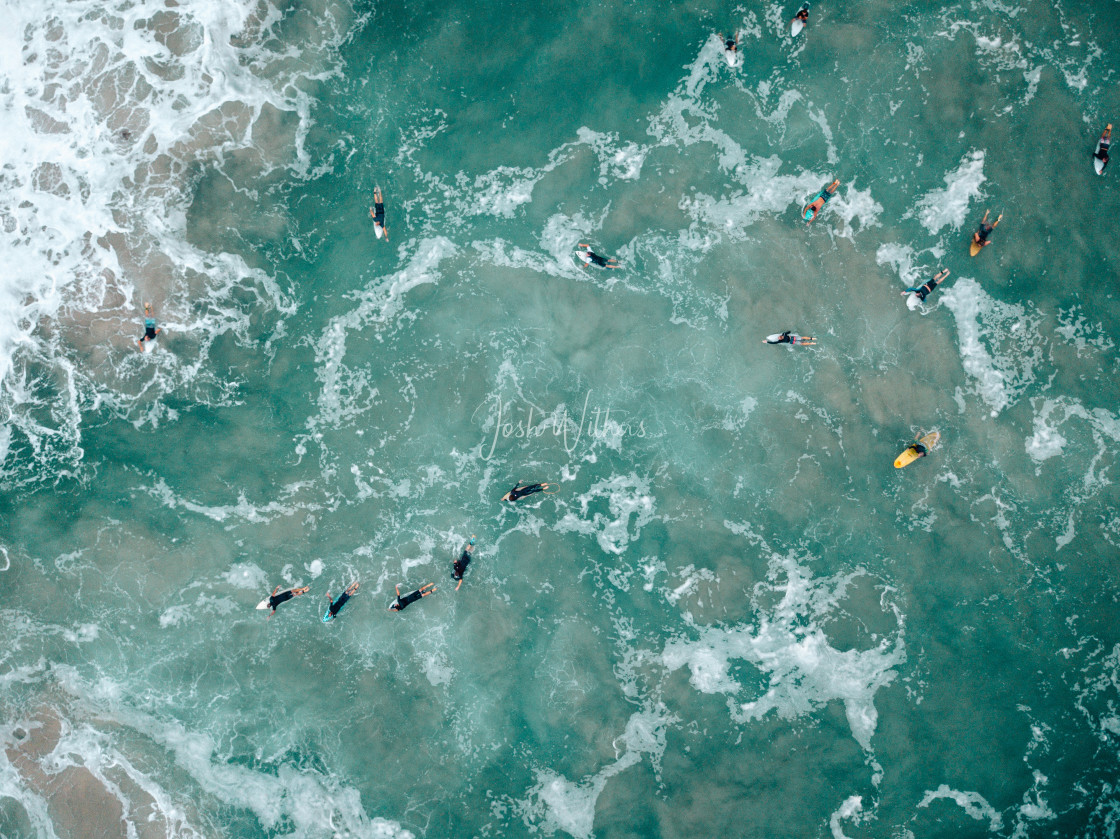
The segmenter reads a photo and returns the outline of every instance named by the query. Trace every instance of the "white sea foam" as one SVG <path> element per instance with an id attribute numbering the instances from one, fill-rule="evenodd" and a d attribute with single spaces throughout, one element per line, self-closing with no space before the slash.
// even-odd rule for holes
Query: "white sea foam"
<path id="1" fill-rule="evenodd" d="M 184 0 L 172 9 L 161 1 L 52 3 L 47 14 L 39 4 L 10 4 L 0 43 L 0 73 L 8 82 L 0 96 L 5 128 L 0 144 L 3 159 L 0 255 L 8 269 L 0 283 L 0 403 L 8 413 L 0 463 L 9 481 L 64 474 L 81 466 L 82 409 L 107 403 L 126 414 L 144 397 L 136 419 L 155 421 L 169 413 L 152 405 L 152 397 L 214 375 L 205 364 L 213 340 L 232 330 L 243 341 L 250 307 L 284 316 L 292 305 L 273 280 L 231 254 L 208 254 L 185 239 L 188 186 L 200 166 L 222 166 L 227 154 L 254 147 L 263 172 L 278 165 L 304 172 L 308 158 L 301 145 L 310 121 L 311 98 L 301 81 L 329 68 L 353 14 L 329 1 L 298 63 L 285 60 L 272 34 L 283 16 L 257 1 Z M 173 353 L 138 354 L 135 347 L 140 300 L 153 300 L 159 317 L 186 336 Z M 249 293 L 240 304 L 226 294 L 236 284 Z"/>
<path id="2" fill-rule="evenodd" d="M 179 767 L 200 790 L 227 806 L 251 811 L 265 831 L 274 832 L 288 821 L 293 836 L 351 836 L 357 839 L 413 839 L 413 834 L 391 820 L 366 815 L 358 789 L 342 785 L 336 778 L 284 762 L 270 771 L 258 770 L 228 761 L 218 753 L 218 746 L 209 735 L 191 731 L 179 723 L 165 721 L 127 706 L 121 686 L 104 679 L 95 685 L 88 684 L 70 667 L 57 667 L 53 670 L 61 685 L 83 705 L 90 705 L 93 718 L 107 716 L 117 726 L 125 726 L 168 750 Z M 79 730 L 75 725 L 73 735 L 53 753 L 60 762 L 83 765 L 102 779 L 109 765 L 133 769 L 127 756 L 90 725 Z M 163 816 L 182 824 L 184 806 L 173 801 L 182 792 L 168 793 L 153 775 L 136 772 L 133 779 L 162 803 Z"/>
<path id="3" fill-rule="evenodd" d="M 683 637 L 667 642 L 660 658 L 670 672 L 686 665 L 690 671 L 690 684 L 703 693 L 726 693 L 732 718 L 741 723 L 761 718 L 773 711 L 785 719 L 807 714 L 833 700 L 843 701 L 852 735 L 864 750 L 871 753 L 871 739 L 878 721 L 873 698 L 878 689 L 892 682 L 906 657 L 901 623 L 893 638 L 884 638 L 870 649 L 841 651 L 833 648 L 817 622 L 835 610 L 852 581 L 863 573 L 859 571 L 818 580 L 792 556 L 773 556 L 770 562 L 772 584 L 761 584 L 756 596 L 764 590 L 782 593 L 780 604 L 759 614 L 756 625 L 698 627 L 695 640 Z M 760 696 L 742 702 L 743 688 L 730 672 L 733 658 L 749 662 L 768 678 L 768 687 Z M 784 575 L 784 584 L 775 581 Z"/>
<path id="4" fill-rule="evenodd" d="M 315 342 L 316 376 L 322 385 L 318 400 L 319 414 L 308 421 L 309 429 L 313 434 L 321 427 L 335 428 L 359 416 L 371 405 L 379 392 L 372 384 L 368 370 L 351 368 L 344 362 L 348 334 L 372 324 L 382 325 L 390 322 L 403 310 L 405 293 L 421 284 L 437 284 L 441 277 L 440 267 L 442 262 L 458 253 L 460 249 L 445 237 L 439 236 L 401 246 L 412 254 L 403 268 L 389 275 L 375 279 L 362 290 L 349 295 L 358 303 L 343 315 L 332 318 L 319 340 Z M 301 442 L 298 450 L 302 453 L 306 449 Z"/>
<path id="5" fill-rule="evenodd" d="M 644 754 L 649 756 L 656 772 L 660 776 L 660 762 L 666 746 L 666 728 L 680 720 L 658 704 L 632 714 L 623 733 L 614 743 L 616 750 L 623 747 L 615 762 L 601 769 L 598 773 L 577 783 L 550 769 L 536 769 L 537 783 L 529 789 L 526 798 L 511 802 L 514 811 L 532 831 L 541 830 L 549 836 L 560 830 L 577 839 L 588 839 L 592 836 L 596 803 L 607 782 L 616 775 L 639 762 Z"/>
<path id="6" fill-rule="evenodd" d="M 595 482 L 588 491 L 579 497 L 580 513 L 568 512 L 553 528 L 558 532 L 575 532 L 587 535 L 595 535 L 600 548 L 608 554 L 623 554 L 631 540 L 637 538 L 642 528 L 654 520 L 655 502 L 648 481 L 632 473 L 628 475 L 615 475 L 608 479 Z M 609 515 L 599 512 L 590 512 L 591 505 L 600 506 L 599 499 L 605 499 L 609 510 Z"/>
<path id="7" fill-rule="evenodd" d="M 921 808 L 926 808 L 934 801 L 941 799 L 948 799 L 953 801 L 961 807 L 967 815 L 976 820 L 980 821 L 987 819 L 989 823 L 989 831 L 996 832 L 1002 829 L 1003 823 L 1001 814 L 991 806 L 983 796 L 976 792 L 964 792 L 952 789 L 947 784 L 943 784 L 933 791 L 927 791 L 917 806 Z"/>
<path id="8" fill-rule="evenodd" d="M 983 171 L 985 152 L 974 150 L 963 157 L 958 168 L 943 177 L 947 187 L 929 192 L 916 202 L 918 217 L 923 226 L 933 234 L 939 233 L 944 226 L 951 226 L 953 230 L 959 230 L 964 223 L 972 200 L 981 196 L 980 186 L 986 179 Z"/>
<path id="9" fill-rule="evenodd" d="M 830 828 L 834 839 L 849 839 L 842 831 L 841 821 L 850 821 L 857 824 L 866 819 L 867 815 L 863 813 L 862 796 L 854 795 L 846 799 L 840 807 L 830 815 Z"/>
<path id="10" fill-rule="evenodd" d="M 265 571 L 255 564 L 250 562 L 235 563 L 223 576 L 227 583 L 236 587 L 250 589 L 259 589 L 264 590 L 268 588 L 267 583 L 268 577 Z"/>
<path id="11" fill-rule="evenodd" d="M 1043 362 L 1038 331 L 1038 316 L 1020 305 L 1002 302 L 988 295 L 974 279 L 962 276 L 941 295 L 942 303 L 953 313 L 956 323 L 961 362 L 966 373 L 974 379 L 979 396 L 989 405 L 993 417 L 1013 403 L 1036 378 L 1036 370 Z"/>

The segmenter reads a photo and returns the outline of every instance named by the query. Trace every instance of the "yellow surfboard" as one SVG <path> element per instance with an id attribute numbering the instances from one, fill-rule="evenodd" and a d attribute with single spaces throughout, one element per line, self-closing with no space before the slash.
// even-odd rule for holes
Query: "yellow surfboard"
<path id="1" fill-rule="evenodd" d="M 908 465 L 922 456 L 919 452 L 916 445 L 911 445 L 894 460 L 894 467 L 900 469 Z M 924 447 L 927 452 L 935 447 L 939 443 L 940 436 L 939 432 L 935 431 L 921 437 L 918 441 L 918 444 Z"/>
<path id="2" fill-rule="evenodd" d="M 981 245 L 973 241 L 970 246 L 970 255 L 974 257 L 981 251 L 982 247 Z"/>

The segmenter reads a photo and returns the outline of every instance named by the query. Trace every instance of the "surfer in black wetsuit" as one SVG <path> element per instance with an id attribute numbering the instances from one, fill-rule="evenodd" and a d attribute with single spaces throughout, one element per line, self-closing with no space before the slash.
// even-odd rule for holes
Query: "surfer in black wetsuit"
<path id="1" fill-rule="evenodd" d="M 590 245 L 584 243 L 580 243 L 577 249 L 577 253 L 583 263 L 584 267 L 593 264 L 599 267 L 609 269 L 617 269 L 619 266 L 618 262 L 613 258 L 604 257 L 597 254 L 590 249 Z"/>
<path id="2" fill-rule="evenodd" d="M 355 581 L 349 585 L 336 601 L 332 601 L 329 607 L 328 612 L 331 618 L 335 617 L 348 600 L 359 589 L 359 582 Z M 329 600 L 331 596 L 329 592 L 325 595 Z"/>
<path id="3" fill-rule="evenodd" d="M 796 13 L 794 20 L 800 20 L 804 26 L 808 26 L 809 10 L 808 5 L 803 5 L 801 9 Z"/>
<path id="4" fill-rule="evenodd" d="M 274 590 L 268 599 L 268 606 L 270 610 L 268 617 L 269 620 L 274 615 L 278 605 L 297 596 L 299 596 L 309 591 L 309 586 L 291 589 L 280 592 L 279 584 Z"/>
<path id="5" fill-rule="evenodd" d="M 429 583 L 414 591 L 402 597 L 399 591 L 399 585 L 395 586 L 396 594 L 396 600 L 390 605 L 389 609 L 395 611 L 401 611 L 414 602 L 435 592 L 437 589 L 433 583 Z"/>
<path id="6" fill-rule="evenodd" d="M 1001 213 L 992 224 L 986 223 L 991 210 L 986 210 L 978 230 L 974 234 L 973 239 L 973 243 L 977 244 L 982 248 L 990 244 L 988 237 L 990 234 L 999 223 L 1002 218 Z"/>
<path id="7" fill-rule="evenodd" d="M 737 46 L 739 34 L 736 32 L 734 39 L 725 38 L 721 33 L 719 36 L 724 43 L 726 52 L 734 54 L 737 52 Z"/>
<path id="8" fill-rule="evenodd" d="M 1109 162 L 1109 151 L 1112 125 L 1108 124 L 1101 136 L 1098 149 L 1093 156 L 1102 161 L 1101 173 Z"/>
<path id="9" fill-rule="evenodd" d="M 388 232 L 385 226 L 385 212 L 382 194 L 379 186 L 376 186 L 374 192 L 375 206 L 369 210 L 370 217 L 374 219 L 375 230 L 384 235 L 385 239 L 388 240 Z"/>
<path id="10" fill-rule="evenodd" d="M 792 345 L 811 345 L 815 343 L 815 339 L 810 336 L 801 336 L 793 335 L 789 330 L 776 336 L 772 335 L 767 337 L 764 342 L 770 344 L 779 344 L 788 343 Z"/>
<path id="11" fill-rule="evenodd" d="M 943 281 L 950 273 L 948 269 L 942 269 L 938 274 L 920 286 L 908 288 L 900 294 L 904 296 L 911 293 L 915 294 L 920 301 L 924 301 L 928 295 L 932 293 L 936 286 Z"/>
<path id="12" fill-rule="evenodd" d="M 554 485 L 547 483 L 539 483 L 527 485 L 522 485 L 519 483 L 502 498 L 503 501 L 515 502 L 526 496 L 547 490 Z"/>
<path id="13" fill-rule="evenodd" d="M 146 341 L 154 340 L 162 330 L 156 327 L 156 322 L 151 302 L 144 303 L 145 325 L 145 333 L 143 337 L 137 341 L 142 349 Z"/>
<path id="14" fill-rule="evenodd" d="M 461 556 L 453 565 L 452 578 L 458 581 L 456 588 L 457 592 L 462 583 L 464 574 L 467 567 L 471 561 L 471 553 L 475 545 L 475 537 L 472 535 Z"/>

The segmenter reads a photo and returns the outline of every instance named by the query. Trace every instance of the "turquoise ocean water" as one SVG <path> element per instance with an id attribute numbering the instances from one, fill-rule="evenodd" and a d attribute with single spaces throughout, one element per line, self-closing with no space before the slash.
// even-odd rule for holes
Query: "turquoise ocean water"
<path id="1" fill-rule="evenodd" d="M 405 3 L 38 0 L 3 4 L 0 340 L 0 835 L 7 837 L 746 837 L 1115 836 L 1120 828 L 1120 700 L 1117 226 L 1120 168 L 1095 176 L 1089 159 L 1105 123 L 1120 122 L 1116 0 L 813 4 L 809 29 L 790 38 L 795 3 Z M 891 463 L 916 435 L 936 429 L 941 445 L 902 471 Z M 970 259 L 968 237 L 987 208 L 1003 217 L 988 249 Z M 253 607 L 276 586 L 310 585 L 269 620 Z M 148 353 L 138 349 L 144 300 L 153 302 L 163 332 Z M 560 484 L 511 508 L 498 500 L 517 480 Z M 944 266 L 951 276 L 920 306 L 899 295 Z M 434 582 L 439 591 L 399 614 L 386 610 L 394 593 Z M 327 599 L 357 579 L 362 587 L 332 624 L 319 621 Z M 389 240 L 376 240 L 368 211 L 376 184 L 385 194 Z M 841 187 L 811 227 L 800 208 L 834 178 Z M 473 533 L 476 555 L 458 592 L 450 566 Z M 581 266 L 579 243 L 620 260 L 617 272 Z M 764 337 L 787 329 L 818 339 L 814 347 L 766 346 Z M 716 34 L 738 31 L 741 57 L 731 67 Z"/>

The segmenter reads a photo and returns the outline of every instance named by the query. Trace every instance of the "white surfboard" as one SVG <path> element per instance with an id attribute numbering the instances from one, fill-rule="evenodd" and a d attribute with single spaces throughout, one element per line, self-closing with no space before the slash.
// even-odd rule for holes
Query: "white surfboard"
<path id="1" fill-rule="evenodd" d="M 383 229 L 381 225 L 375 222 L 375 234 L 378 239 L 381 239 L 383 235 Z"/>
<path id="2" fill-rule="evenodd" d="M 804 29 L 805 25 L 803 21 L 795 17 L 791 25 L 791 37 L 795 37 Z M 809 6 L 807 3 L 802 6 L 802 10 L 808 10 Z"/>
<path id="3" fill-rule="evenodd" d="M 735 52 L 725 49 L 724 53 L 727 64 L 733 68 L 739 66 L 740 60 L 738 52 Z"/>
<path id="4" fill-rule="evenodd" d="M 256 607 L 257 610 L 263 610 L 269 608 L 269 598 L 266 598 L 259 603 Z"/>

